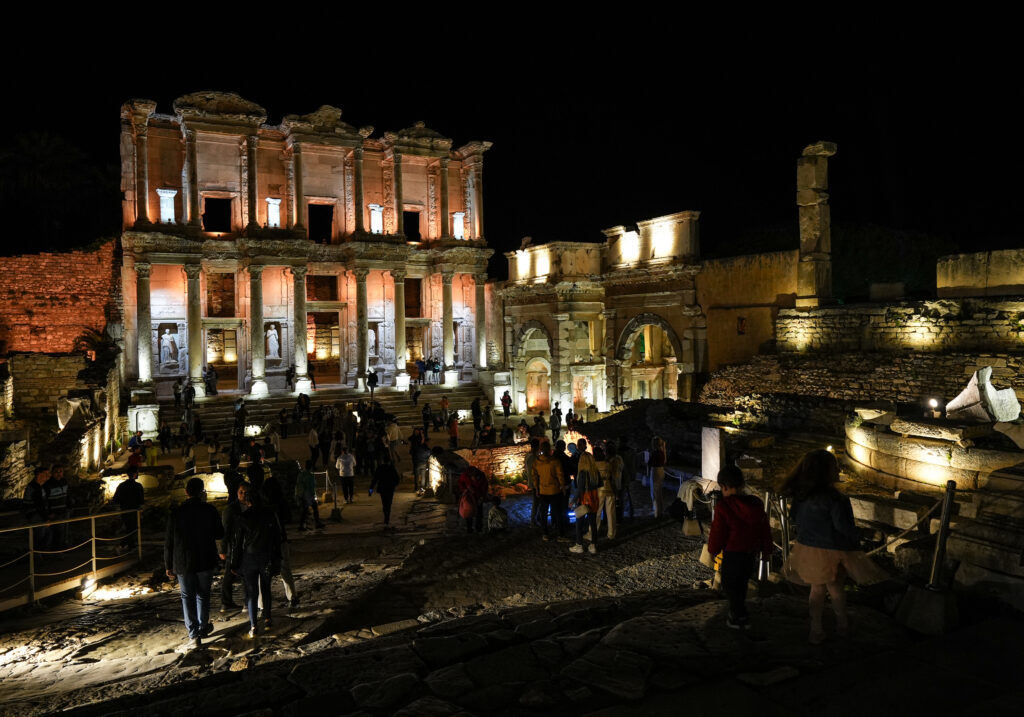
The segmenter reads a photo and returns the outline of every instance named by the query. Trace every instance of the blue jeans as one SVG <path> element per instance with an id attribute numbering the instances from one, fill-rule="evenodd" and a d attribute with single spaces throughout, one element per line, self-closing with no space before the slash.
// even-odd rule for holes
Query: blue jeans
<path id="1" fill-rule="evenodd" d="M 177 575 L 180 590 L 185 623 L 190 638 L 196 638 L 201 637 L 204 626 L 209 622 L 209 611 L 213 569 L 205 571 Z"/>
<path id="2" fill-rule="evenodd" d="M 258 610 L 261 594 L 263 597 L 263 605 L 264 617 L 271 618 L 271 594 L 270 557 L 268 554 L 250 553 L 246 552 L 243 557 L 240 571 L 245 582 L 246 592 L 245 600 L 251 627 L 255 628 L 257 624 Z"/>

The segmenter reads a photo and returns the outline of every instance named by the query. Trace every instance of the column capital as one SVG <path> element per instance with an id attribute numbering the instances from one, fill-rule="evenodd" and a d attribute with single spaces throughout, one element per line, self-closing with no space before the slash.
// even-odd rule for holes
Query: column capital
<path id="1" fill-rule="evenodd" d="M 370 270 L 366 268 L 356 268 L 351 270 L 352 274 L 356 279 L 359 282 L 365 283 L 370 272 Z"/>
<path id="2" fill-rule="evenodd" d="M 403 282 L 407 278 L 408 274 L 407 270 L 403 269 L 392 269 L 388 271 L 396 282 Z"/>
<path id="3" fill-rule="evenodd" d="M 251 279 L 260 278 L 265 267 L 264 265 L 254 264 L 250 264 L 247 268 Z"/>
<path id="4" fill-rule="evenodd" d="M 136 272 L 139 277 L 149 278 L 151 274 L 151 264 L 148 262 L 136 262 L 134 266 Z"/>
<path id="5" fill-rule="evenodd" d="M 247 144 L 250 149 L 255 149 L 259 147 L 260 140 L 258 135 L 247 135 L 246 140 Z"/>
<path id="6" fill-rule="evenodd" d="M 600 312 L 602 316 L 607 319 L 612 319 L 616 318 L 617 313 L 617 309 L 612 308 L 610 309 L 605 309 Z"/>
<path id="7" fill-rule="evenodd" d="M 199 278 L 203 267 L 199 264 L 184 264 L 183 269 L 186 275 L 189 280 L 195 280 Z"/>
<path id="8" fill-rule="evenodd" d="M 364 150 L 362 147 L 354 147 L 353 150 L 353 155 L 355 159 L 359 160 L 363 160 Z"/>
<path id="9" fill-rule="evenodd" d="M 450 163 L 450 159 L 446 157 L 442 157 L 439 161 L 441 169 L 446 169 L 448 168 Z"/>
<path id="10" fill-rule="evenodd" d="M 402 155 L 396 150 L 392 154 L 393 161 L 395 165 L 401 165 L 401 159 Z"/>
<path id="11" fill-rule="evenodd" d="M 196 131 L 193 129 L 188 129 L 182 128 L 182 135 L 186 142 L 195 142 L 196 138 Z"/>
<path id="12" fill-rule="evenodd" d="M 486 273 L 478 273 L 473 275 L 475 283 L 479 286 L 485 285 L 488 278 L 488 276 Z"/>
<path id="13" fill-rule="evenodd" d="M 294 281 L 296 281 L 304 279 L 308 271 L 308 267 L 304 266 L 293 266 L 289 268 L 292 273 Z"/>
<path id="14" fill-rule="evenodd" d="M 452 285 L 455 273 L 454 271 L 440 271 L 443 283 L 447 285 Z"/>

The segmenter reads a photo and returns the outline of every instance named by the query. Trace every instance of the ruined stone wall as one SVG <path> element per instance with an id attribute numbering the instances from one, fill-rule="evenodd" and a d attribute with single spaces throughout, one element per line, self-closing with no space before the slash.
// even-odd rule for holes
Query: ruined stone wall
<path id="1" fill-rule="evenodd" d="M 0 441 L 0 500 L 15 499 L 21 499 L 25 487 L 31 478 L 31 470 L 27 464 L 28 456 L 28 440 L 17 440 L 8 443 Z"/>
<path id="2" fill-rule="evenodd" d="M 505 340 L 504 333 L 505 329 L 503 319 L 503 303 L 498 292 L 505 282 L 490 282 L 485 285 L 485 297 L 487 354 L 488 366 L 498 368 L 504 365 L 504 346 Z"/>
<path id="3" fill-rule="evenodd" d="M 8 363 L 13 380 L 14 390 L 13 406 L 15 415 L 22 417 L 30 415 L 56 414 L 57 399 L 68 394 L 70 390 L 87 388 L 86 382 L 80 379 L 79 373 L 87 366 L 87 357 L 83 354 L 42 354 L 21 353 L 10 356 Z"/>
<path id="4" fill-rule="evenodd" d="M 471 465 L 481 470 L 488 478 L 509 476 L 513 476 L 522 473 L 524 460 L 529 451 L 529 443 L 506 446 L 482 447 L 474 449 L 461 449 L 454 451 Z"/>
<path id="5" fill-rule="evenodd" d="M 1024 298 L 1002 300 L 982 299 L 966 299 L 832 307 L 807 310 L 781 310 L 776 323 L 778 352 L 847 352 L 851 351 L 982 352 L 1016 353 L 1024 350 Z"/>
<path id="6" fill-rule="evenodd" d="M 0 365 L 0 429 L 4 428 L 8 420 L 14 417 L 14 400 L 13 381 L 8 370 L 7 364 L 4 363 Z"/>
<path id="7" fill-rule="evenodd" d="M 784 429 L 800 426 L 809 431 L 820 425 L 820 431 L 841 432 L 843 416 L 851 409 L 853 402 L 879 400 L 905 402 L 922 402 L 931 397 L 950 400 L 961 391 L 975 371 L 984 366 L 993 366 L 993 383 L 998 387 L 1013 387 L 1019 397 L 1024 398 L 1024 355 L 1016 354 L 850 352 L 846 353 L 756 356 L 747 364 L 721 367 L 701 390 L 700 402 L 738 413 L 737 420 Z"/>
<path id="8" fill-rule="evenodd" d="M 1007 296 L 1024 294 L 1024 249 L 1005 250 L 953 255 L 939 258 L 936 265 L 936 281 L 937 295 L 942 298 L 977 296 Z"/>
<path id="9" fill-rule="evenodd" d="M 781 308 L 790 308 L 795 305 L 799 252 L 794 250 L 710 260 L 705 260 L 695 280 L 697 302 L 702 308 L 707 320 L 708 368 L 712 371 L 722 365 L 742 362 L 757 354 L 772 350 L 776 316 Z"/>
<path id="10" fill-rule="evenodd" d="M 95 250 L 60 253 L 45 253 L 0 258 L 0 354 L 14 352 L 67 352 L 74 349 L 75 339 L 89 328 L 103 331 L 109 322 L 121 321 L 119 273 L 114 267 L 117 260 L 115 242 L 109 241 Z"/>

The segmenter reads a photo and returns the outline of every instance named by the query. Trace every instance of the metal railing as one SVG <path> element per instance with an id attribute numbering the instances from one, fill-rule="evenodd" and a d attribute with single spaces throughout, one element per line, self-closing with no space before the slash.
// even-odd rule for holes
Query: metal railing
<path id="1" fill-rule="evenodd" d="M 126 570 L 138 563 L 142 556 L 141 531 L 141 509 L 108 512 L 86 516 L 33 523 L 21 526 L 0 529 L 0 553 L 8 557 L 12 551 L 26 550 L 0 564 L 0 611 L 27 604 L 31 604 L 42 598 L 84 586 L 88 580 L 94 581 Z M 36 542 L 40 535 L 71 535 L 73 526 L 84 527 L 88 523 L 89 536 L 74 546 L 54 550 L 37 547 Z M 125 514 L 135 514 L 135 529 L 121 533 Z M 124 546 L 134 539 L 135 547 L 124 551 Z M 107 544 L 114 548 L 113 555 L 106 548 Z M 17 567 L 23 561 L 26 565 L 24 570 Z M 121 541 L 119 546 L 111 545 L 116 541 Z M 96 526 L 101 523 L 99 532 Z"/>

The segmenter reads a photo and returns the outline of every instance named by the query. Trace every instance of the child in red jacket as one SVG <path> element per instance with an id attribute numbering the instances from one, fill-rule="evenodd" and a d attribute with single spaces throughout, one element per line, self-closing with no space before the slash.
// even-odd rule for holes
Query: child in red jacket
<path id="1" fill-rule="evenodd" d="M 708 541 L 708 551 L 713 557 L 724 550 L 721 572 L 722 586 L 729 603 L 728 627 L 735 629 L 750 629 L 749 619 L 745 603 L 748 583 L 759 554 L 766 559 L 772 554 L 774 547 L 768 518 L 760 500 L 756 497 L 742 494 L 745 483 L 742 471 L 735 466 L 726 466 L 720 471 L 717 480 L 722 490 L 723 498 L 716 504 Z"/>

